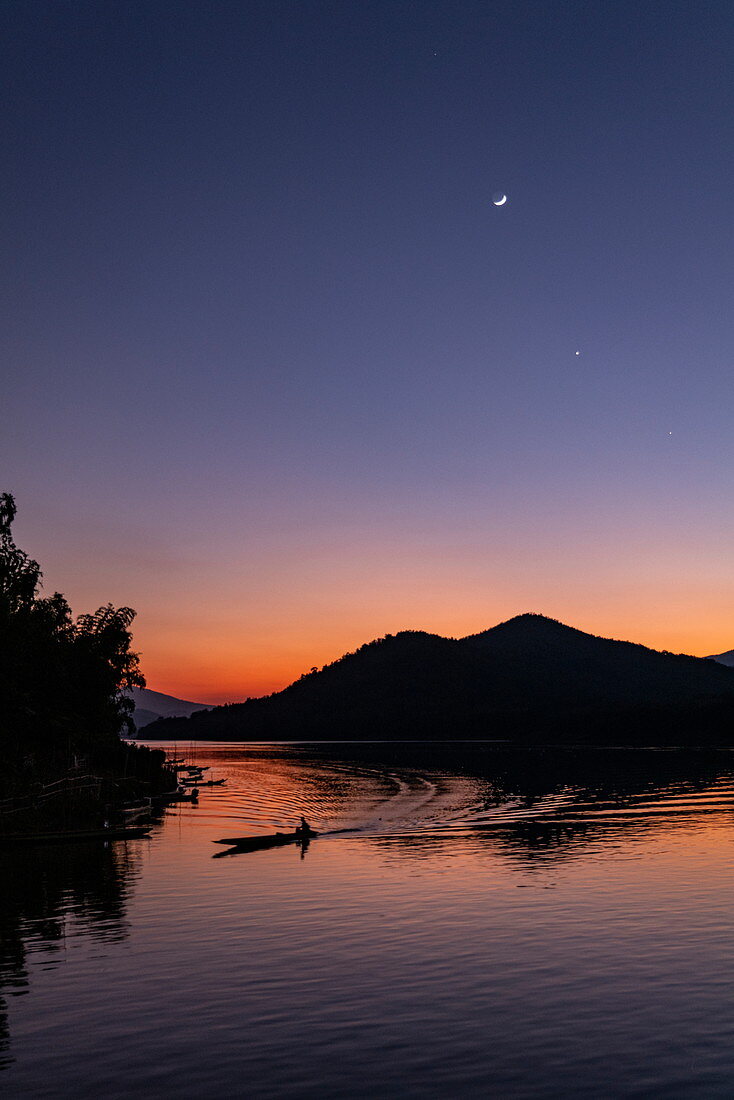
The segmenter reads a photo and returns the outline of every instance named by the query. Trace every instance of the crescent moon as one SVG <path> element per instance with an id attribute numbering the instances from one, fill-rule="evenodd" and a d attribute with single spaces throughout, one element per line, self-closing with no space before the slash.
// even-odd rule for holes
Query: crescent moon
<path id="1" fill-rule="evenodd" d="M 503 206 L 507 201 L 507 195 L 503 194 L 499 200 L 493 200 L 493 204 L 498 207 Z"/>

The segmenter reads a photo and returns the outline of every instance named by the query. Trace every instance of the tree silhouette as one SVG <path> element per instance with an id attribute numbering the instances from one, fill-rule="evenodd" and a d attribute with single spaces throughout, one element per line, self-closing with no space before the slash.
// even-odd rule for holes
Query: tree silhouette
<path id="1" fill-rule="evenodd" d="M 40 566 L 15 544 L 11 529 L 17 511 L 12 494 L 0 494 L 0 742 L 6 766 L 52 772 L 79 753 L 89 754 L 104 747 L 118 746 L 120 733 L 133 727 L 129 716 L 133 706 L 125 692 L 133 686 L 145 686 L 136 654 L 131 651 L 130 627 L 135 613 L 129 608 L 118 608 L 108 605 L 74 620 L 66 599 L 57 591 L 47 598 L 39 595 L 42 579 Z"/>

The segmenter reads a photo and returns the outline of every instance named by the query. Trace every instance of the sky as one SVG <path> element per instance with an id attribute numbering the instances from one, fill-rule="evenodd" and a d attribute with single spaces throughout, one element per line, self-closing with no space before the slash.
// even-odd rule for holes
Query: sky
<path id="1" fill-rule="evenodd" d="M 408 628 L 461 637 L 528 610 L 543 613 L 594 633 L 702 655 L 734 647 L 733 216 L 734 13 L 729 2 L 346 0 L 9 1 L 0 9 L 0 73 L 6 167 L 2 216 L 0 487 L 17 498 L 16 541 L 42 564 L 46 592 L 63 591 L 77 614 L 108 602 L 135 607 L 134 642 L 151 688 L 205 703 L 267 693 L 373 638 Z"/>

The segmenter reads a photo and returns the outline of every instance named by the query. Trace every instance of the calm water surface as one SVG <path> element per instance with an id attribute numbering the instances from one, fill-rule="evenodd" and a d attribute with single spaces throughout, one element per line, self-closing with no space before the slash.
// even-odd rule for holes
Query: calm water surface
<path id="1" fill-rule="evenodd" d="M 512 751 L 499 745 L 206 745 L 192 755 L 228 784 L 202 791 L 199 805 L 168 809 L 147 841 L 40 848 L 0 854 L 0 1095 L 11 1097 L 481 1097 L 733 1096 L 734 1077 L 734 756 L 727 752 L 540 749 Z M 301 811 L 323 833 L 304 853 L 295 846 L 213 859 L 216 838 L 292 828 Z"/>

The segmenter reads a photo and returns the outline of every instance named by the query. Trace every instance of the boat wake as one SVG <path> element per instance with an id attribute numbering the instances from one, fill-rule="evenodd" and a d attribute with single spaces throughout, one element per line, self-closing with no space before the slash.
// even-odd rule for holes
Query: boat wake
<path id="1" fill-rule="evenodd" d="M 325 747 L 281 745 L 203 748 L 197 759 L 228 782 L 204 791 L 197 807 L 176 810 L 208 828 L 211 839 L 229 835 L 248 838 L 288 836 L 289 841 L 274 840 L 270 846 L 298 842 L 293 831 L 302 814 L 322 839 L 342 837 L 382 839 L 480 837 L 493 833 L 533 829 L 568 833 L 585 829 L 607 837 L 633 823 L 638 831 L 652 824 L 685 822 L 698 815 L 730 814 L 734 806 L 734 781 L 711 773 L 693 778 L 651 779 L 652 771 L 630 778 L 621 757 L 603 761 L 600 773 L 559 781 L 552 770 L 555 754 L 550 752 L 539 767 L 536 757 L 515 760 L 511 768 L 499 750 L 478 756 L 477 773 L 440 768 L 424 769 L 357 759 L 333 759 Z"/>

